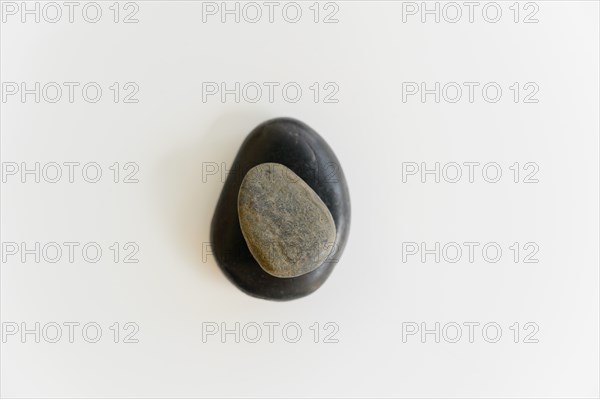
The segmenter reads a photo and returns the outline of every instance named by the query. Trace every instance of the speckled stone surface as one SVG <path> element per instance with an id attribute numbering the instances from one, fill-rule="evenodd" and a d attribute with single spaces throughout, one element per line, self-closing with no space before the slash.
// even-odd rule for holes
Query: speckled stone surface
<path id="1" fill-rule="evenodd" d="M 211 243 L 215 260 L 228 279 L 245 293 L 260 298 L 280 301 L 296 299 L 310 294 L 322 286 L 340 260 L 349 235 L 350 225 L 350 200 L 348 188 L 342 168 L 336 156 L 325 140 L 311 128 L 302 122 L 291 118 L 276 118 L 260 124 L 246 137 L 233 162 L 228 169 L 229 173 L 225 182 L 213 216 L 211 227 Z M 250 169 L 257 165 L 268 162 L 279 163 L 286 166 L 307 183 L 329 209 L 336 226 L 336 237 L 332 252 L 324 263 L 311 272 L 293 278 L 278 278 L 264 271 L 250 251 L 241 230 L 237 208 L 238 195 L 243 178 Z"/>
<path id="2" fill-rule="evenodd" d="M 297 277 L 313 271 L 323 263 L 332 250 L 336 235 L 335 224 L 327 207 L 315 192 L 298 176 L 284 165 L 276 163 L 264 163 L 251 168 L 243 179 L 238 196 L 238 213 L 241 230 L 250 251 L 264 271 L 276 277 L 283 278 Z"/>

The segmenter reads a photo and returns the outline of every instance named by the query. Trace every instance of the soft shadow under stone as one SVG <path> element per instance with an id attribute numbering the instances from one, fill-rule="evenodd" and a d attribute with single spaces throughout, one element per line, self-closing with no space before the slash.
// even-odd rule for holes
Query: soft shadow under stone
<path id="1" fill-rule="evenodd" d="M 230 169 L 214 214 L 211 227 L 211 238 L 213 252 L 218 264 L 229 279 L 244 292 L 255 297 L 274 300 L 290 300 L 305 296 L 313 292 L 322 285 L 332 271 L 341 256 L 348 236 L 350 223 L 350 199 L 345 177 L 336 156 L 326 142 L 313 130 L 305 124 L 297 120 L 289 118 L 277 118 L 265 122 L 254 129 L 244 141 Z M 244 177 L 251 168 L 264 163 L 279 163 L 290 169 L 304 181 L 320 198 L 327 207 L 335 223 L 336 231 L 335 241 L 330 255 L 322 264 L 312 271 L 297 277 L 284 278 L 276 277 L 264 271 L 250 252 L 241 230 L 237 208 L 238 193 Z"/>

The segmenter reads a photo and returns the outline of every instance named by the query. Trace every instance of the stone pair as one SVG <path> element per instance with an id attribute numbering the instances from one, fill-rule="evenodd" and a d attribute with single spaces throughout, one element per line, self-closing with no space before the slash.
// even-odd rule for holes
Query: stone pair
<path id="1" fill-rule="evenodd" d="M 248 294 L 266 299 L 281 300 L 295 299 L 310 294 L 322 285 L 339 259 L 347 239 L 350 221 L 350 201 L 346 181 L 336 156 L 324 140 L 313 130 L 302 122 L 289 118 L 277 118 L 263 123 L 252 131 L 242 145 L 231 168 L 234 172 L 227 178 L 212 221 L 211 236 L 214 254 L 219 265 L 232 282 Z"/>

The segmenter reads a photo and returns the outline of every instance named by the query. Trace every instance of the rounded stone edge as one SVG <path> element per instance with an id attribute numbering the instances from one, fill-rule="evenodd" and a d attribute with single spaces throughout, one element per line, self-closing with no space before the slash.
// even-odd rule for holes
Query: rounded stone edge
<path id="1" fill-rule="evenodd" d="M 300 183 L 309 191 L 311 196 L 322 205 L 326 212 L 326 216 L 334 227 L 332 243 L 335 243 L 337 239 L 337 227 L 330 210 L 313 188 L 292 170 L 283 164 L 274 162 L 265 162 L 254 166 L 247 171 L 240 185 L 237 196 L 237 207 L 238 219 L 240 224 L 240 228 L 248 249 L 262 270 L 274 277 L 287 279 L 299 277 L 309 273 L 323 266 L 327 261 L 334 247 L 332 246 L 327 253 L 324 260 L 318 265 L 310 271 L 295 275 L 286 276 L 282 276 L 271 273 L 261 262 L 261 257 L 259 254 L 255 253 L 254 246 L 250 244 L 248 237 L 241 220 L 240 209 L 240 194 L 250 172 L 266 165 L 272 165 L 283 168 L 287 172 L 291 172 Z"/>
<path id="2" fill-rule="evenodd" d="M 348 183 L 340 163 L 334 151 L 324 139 L 313 129 L 302 121 L 292 117 L 285 116 L 272 118 L 260 123 L 248 133 L 240 145 L 234 157 L 233 165 L 237 162 L 240 152 L 254 136 L 258 134 L 270 124 L 284 122 L 296 124 L 315 133 L 325 144 L 331 153 L 333 158 L 340 167 L 341 174 L 344 184 L 344 196 L 346 201 L 345 207 L 347 212 L 345 222 L 341 228 L 336 222 L 336 241 L 342 236 L 341 244 L 336 249 L 336 254 L 338 254 L 338 258 L 335 262 L 327 261 L 319 267 L 324 267 L 328 262 L 330 265 L 326 275 L 320 283 L 312 286 L 304 292 L 285 296 L 272 296 L 262 295 L 240 284 L 227 268 L 222 263 L 217 254 L 214 261 L 230 283 L 235 286 L 238 290 L 251 297 L 259 299 L 277 302 L 286 302 L 303 298 L 310 295 L 320 288 L 329 277 L 339 260 L 345 249 L 350 233 L 350 229 L 352 217 L 352 209 Z M 216 218 L 217 211 L 221 208 L 224 194 L 224 187 L 219 195 L 211 221 L 210 232 L 209 238 L 213 244 L 216 242 L 217 226 L 219 222 Z"/>

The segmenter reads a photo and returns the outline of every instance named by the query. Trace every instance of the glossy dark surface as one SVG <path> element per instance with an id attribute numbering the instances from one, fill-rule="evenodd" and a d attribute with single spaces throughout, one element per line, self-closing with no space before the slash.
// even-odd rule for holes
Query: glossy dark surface
<path id="1" fill-rule="evenodd" d="M 339 260 L 347 240 L 350 224 L 350 200 L 346 180 L 339 162 L 330 147 L 317 133 L 304 123 L 290 118 L 277 118 L 262 123 L 249 134 L 243 143 L 232 165 L 230 174 L 226 180 L 213 217 L 211 228 L 211 238 L 215 259 L 227 277 L 240 289 L 250 295 L 261 298 L 275 300 L 290 300 L 305 296 L 315 291 L 324 283 Z M 240 185 L 247 171 L 257 165 L 266 162 L 282 163 L 303 179 L 319 196 L 329 209 L 336 225 L 336 241 L 331 255 L 323 264 L 313 271 L 298 277 L 288 278 L 279 278 L 266 273 L 259 265 L 250 252 L 241 231 L 237 210 L 237 201 Z"/>

